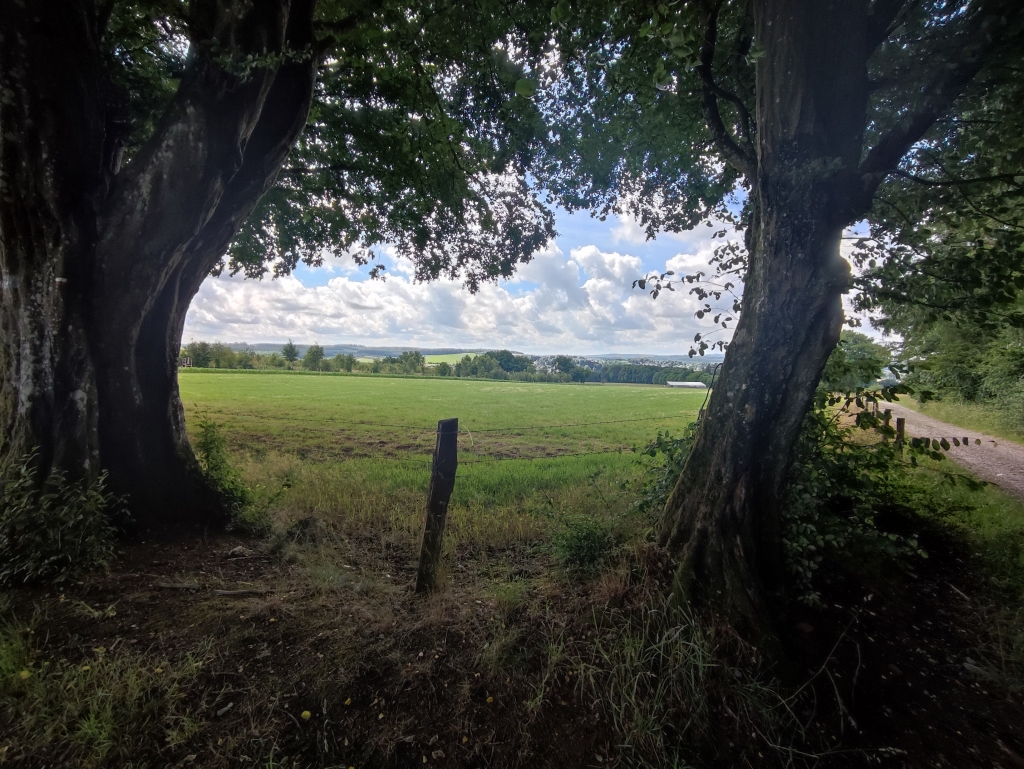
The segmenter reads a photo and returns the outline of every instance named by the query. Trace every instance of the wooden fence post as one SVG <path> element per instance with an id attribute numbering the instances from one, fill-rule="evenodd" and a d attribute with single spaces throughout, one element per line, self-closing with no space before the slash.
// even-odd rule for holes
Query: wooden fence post
<path id="1" fill-rule="evenodd" d="M 897 417 L 896 424 L 896 441 L 901 450 L 904 444 L 905 438 L 905 418 L 901 417 Z"/>
<path id="2" fill-rule="evenodd" d="M 433 459 L 426 511 L 424 531 L 422 537 L 415 589 L 417 593 L 431 592 L 434 588 L 442 550 L 442 542 L 448 505 L 454 487 L 457 464 L 458 418 L 438 421 L 436 442 Z"/>

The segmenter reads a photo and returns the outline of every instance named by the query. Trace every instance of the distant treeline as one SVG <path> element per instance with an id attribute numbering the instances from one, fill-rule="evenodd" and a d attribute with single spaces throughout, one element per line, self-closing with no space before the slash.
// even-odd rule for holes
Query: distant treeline
<path id="1" fill-rule="evenodd" d="M 587 381 L 597 381 L 613 383 L 664 384 L 669 381 L 701 382 L 709 386 L 712 381 L 712 373 L 705 370 L 679 367 L 664 367 L 649 365 L 616 363 L 603 366 L 598 370 L 593 371 Z"/>
<path id="2" fill-rule="evenodd" d="M 592 382 L 654 384 L 664 384 L 668 381 L 698 381 L 710 385 L 712 378 L 708 371 L 696 368 L 616 363 L 605 365 L 592 361 L 582 364 L 577 359 L 562 355 L 555 357 L 549 366 L 539 370 L 531 358 L 507 350 L 491 351 L 477 355 L 467 355 L 455 363 L 428 364 L 420 352 L 407 351 L 398 356 L 359 361 L 351 354 L 326 357 L 322 346 L 311 344 L 299 358 L 298 349 L 289 342 L 278 352 L 259 352 L 249 349 L 236 350 L 226 344 L 192 341 L 181 349 L 182 362 L 197 368 L 257 370 L 305 370 L 314 371 L 477 378 L 537 382 Z"/>

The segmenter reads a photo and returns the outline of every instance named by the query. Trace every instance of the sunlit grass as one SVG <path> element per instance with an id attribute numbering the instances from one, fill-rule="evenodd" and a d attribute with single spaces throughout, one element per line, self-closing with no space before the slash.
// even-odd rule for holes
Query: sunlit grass
<path id="1" fill-rule="evenodd" d="M 985 403 L 965 403 L 948 400 L 932 401 L 921 404 L 912 398 L 902 397 L 900 404 L 931 417 L 963 428 L 988 434 L 1008 440 L 1024 443 L 1024 424 L 1006 409 L 995 404 Z"/>
<path id="2" fill-rule="evenodd" d="M 184 372 L 180 381 L 190 427 L 202 413 L 221 425 L 236 464 L 249 485 L 268 497 L 288 481 L 292 486 L 274 502 L 274 513 L 282 524 L 311 515 L 352 531 L 386 529 L 412 543 L 420 534 L 437 418 L 460 417 L 460 463 L 449 513 L 448 548 L 459 548 L 533 541 L 544 535 L 552 519 L 567 513 L 620 512 L 629 505 L 623 489 L 643 473 L 643 460 L 629 449 L 646 444 L 659 429 L 679 433 L 694 417 L 705 395 L 644 386 L 612 387 L 458 380 L 291 377 Z"/>

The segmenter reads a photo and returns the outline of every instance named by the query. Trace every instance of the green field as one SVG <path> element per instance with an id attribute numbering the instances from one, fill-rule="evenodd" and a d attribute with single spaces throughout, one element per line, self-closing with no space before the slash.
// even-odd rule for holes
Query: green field
<path id="1" fill-rule="evenodd" d="M 467 356 L 471 357 L 475 357 L 478 353 L 452 353 L 448 354 L 443 354 L 429 355 L 423 356 L 428 364 L 436 364 L 444 362 L 451 364 L 457 363 Z"/>
<path id="2" fill-rule="evenodd" d="M 588 511 L 596 505 L 616 515 L 628 508 L 636 493 L 623 486 L 639 477 L 645 460 L 630 448 L 647 444 L 660 430 L 678 434 L 696 415 L 706 393 L 640 386 L 593 386 L 424 378 L 330 377 L 181 372 L 180 387 L 190 430 L 201 414 L 219 424 L 235 462 L 250 485 L 263 487 L 268 496 L 287 479 L 294 485 L 274 503 L 274 515 L 282 522 L 309 515 L 348 526 L 388 518 L 388 526 L 415 538 L 421 519 L 437 420 L 452 417 L 460 418 L 459 471 L 450 514 L 455 542 L 533 538 L 553 516 Z"/>

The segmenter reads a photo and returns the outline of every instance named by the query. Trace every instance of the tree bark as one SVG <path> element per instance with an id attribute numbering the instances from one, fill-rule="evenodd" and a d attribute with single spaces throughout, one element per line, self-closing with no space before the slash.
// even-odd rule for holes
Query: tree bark
<path id="1" fill-rule="evenodd" d="M 790 465 L 793 446 L 827 358 L 837 342 L 843 321 L 841 295 L 849 288 L 850 270 L 838 251 L 842 229 L 867 210 L 856 171 L 860 159 L 867 102 L 867 0 L 758 0 L 755 4 L 756 41 L 767 50 L 757 68 L 757 158 L 751 189 L 752 217 L 742 313 L 692 450 L 664 512 L 661 541 L 679 556 L 674 592 L 677 600 L 707 604 L 724 613 L 751 638 L 764 641 L 774 638 L 774 599 L 782 594 L 783 576 L 780 530 L 780 503 Z"/>
<path id="2" fill-rule="evenodd" d="M 56 469 L 87 480 L 106 470 L 111 491 L 125 496 L 141 529 L 176 528 L 188 523 L 219 524 L 225 519 L 224 503 L 202 476 L 187 439 L 177 384 L 177 362 L 185 315 L 191 300 L 261 196 L 267 191 L 306 121 L 317 66 L 312 25 L 314 0 L 238 4 L 198 3 L 193 23 L 224 49 L 240 56 L 291 53 L 283 64 L 271 62 L 242 76 L 194 45 L 173 104 L 149 140 L 122 170 L 117 164 L 116 113 L 102 98 L 106 89 L 92 3 L 82 0 L 73 19 L 66 12 L 67 3 L 39 2 L 29 14 L 8 2 L 15 23 L 1 41 L 4 85 L 22 98 L 0 104 L 3 151 L 0 168 L 4 211 L 0 217 L 1 325 L 0 456 L 16 457 L 35 449 L 41 471 Z M 66 104 L 66 72 L 80 72 L 82 104 Z M 34 125 L 53 126 L 31 144 Z M 34 185 L 44 187 L 35 197 L 25 197 Z"/>

